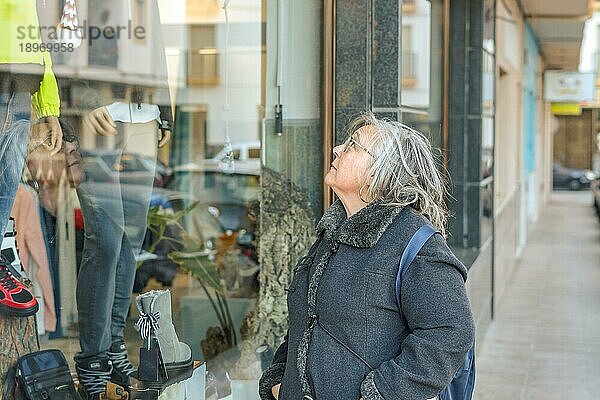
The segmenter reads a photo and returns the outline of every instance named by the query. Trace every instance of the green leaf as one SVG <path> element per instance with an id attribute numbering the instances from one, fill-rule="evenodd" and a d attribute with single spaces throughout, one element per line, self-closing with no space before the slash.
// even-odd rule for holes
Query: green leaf
<path id="1" fill-rule="evenodd" d="M 208 259 L 208 254 L 204 255 L 196 254 L 200 252 L 188 253 L 175 251 L 168 254 L 169 259 L 179 265 L 183 269 L 190 272 L 208 287 L 223 295 L 225 294 L 223 286 L 221 284 L 220 277 L 214 263 Z"/>
<path id="2" fill-rule="evenodd" d="M 156 227 L 165 226 L 171 221 L 173 216 L 172 214 L 168 214 L 160 210 L 160 207 L 157 206 L 150 208 L 148 215 L 148 225 Z"/>

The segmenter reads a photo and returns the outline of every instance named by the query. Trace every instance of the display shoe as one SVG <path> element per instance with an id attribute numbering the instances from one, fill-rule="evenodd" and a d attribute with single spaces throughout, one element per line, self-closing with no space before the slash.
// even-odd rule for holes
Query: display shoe
<path id="1" fill-rule="evenodd" d="M 152 350 L 157 350 L 158 354 L 159 372 L 159 378 L 156 383 L 168 381 L 172 383 L 190 377 L 193 371 L 193 361 L 190 347 L 186 343 L 180 342 L 172 322 L 171 299 L 171 293 L 167 290 L 156 290 L 139 295 L 135 301 L 141 317 L 136 325 L 144 341 L 144 348 L 140 349 L 140 364 L 139 371 L 146 370 L 156 362 Z M 147 364 L 143 364 L 148 360 Z"/>
<path id="2" fill-rule="evenodd" d="M 14 219 L 11 217 L 6 227 L 5 233 L 0 248 L 1 253 L 9 264 L 9 268 L 12 274 L 18 279 L 26 277 L 26 274 L 20 260 L 16 240 L 16 233 Z"/>
<path id="3" fill-rule="evenodd" d="M 128 393 L 122 386 L 110 381 L 113 370 L 112 364 L 108 358 L 91 357 L 91 358 L 76 361 L 75 367 L 79 382 L 78 392 L 83 400 L 126 400 L 129 398 Z"/>
<path id="4" fill-rule="evenodd" d="M 26 286 L 17 279 L 15 277 L 11 271 L 12 267 L 10 262 L 0 255 L 0 312 L 11 316 L 26 317 L 34 315 L 38 311 L 39 307 L 38 302 Z"/>
<path id="5" fill-rule="evenodd" d="M 129 388 L 130 384 L 130 378 L 135 374 L 136 370 L 129 360 L 128 358 L 128 354 L 124 340 L 121 340 L 113 343 L 108 351 L 108 356 L 112 364 L 113 368 L 111 377 L 111 381 L 125 388 Z"/>
<path id="6" fill-rule="evenodd" d="M 37 301 L 29 290 L 18 278 L 26 277 L 18 255 L 16 243 L 16 235 L 14 219 L 10 218 L 5 231 L 0 248 L 0 312 L 10 315 L 22 317 L 27 317 L 35 314 L 39 308 Z"/>

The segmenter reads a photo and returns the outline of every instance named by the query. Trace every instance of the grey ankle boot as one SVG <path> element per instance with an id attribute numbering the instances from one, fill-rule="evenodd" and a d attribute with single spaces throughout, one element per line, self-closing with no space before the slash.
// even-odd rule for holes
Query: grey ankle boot
<path id="1" fill-rule="evenodd" d="M 179 341 L 172 321 L 171 300 L 171 293 L 167 290 L 155 290 L 139 295 L 136 300 L 136 304 L 140 314 L 140 320 L 137 325 L 139 330 L 146 330 L 142 337 L 156 338 L 159 346 L 161 359 L 166 371 L 166 378 L 170 380 L 179 375 L 187 374 L 191 373 L 193 363 L 191 351 L 190 347 L 185 343 Z M 156 323 L 148 323 L 153 320 Z"/>

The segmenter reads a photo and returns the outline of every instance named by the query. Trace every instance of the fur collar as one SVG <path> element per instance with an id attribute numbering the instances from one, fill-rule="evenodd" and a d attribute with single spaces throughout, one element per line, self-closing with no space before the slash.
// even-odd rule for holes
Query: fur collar
<path id="1" fill-rule="evenodd" d="M 348 219 L 344 206 L 338 198 L 325 213 L 317 225 L 316 230 L 318 234 L 325 232 L 325 236 L 335 241 L 356 247 L 365 248 L 373 247 L 403 208 L 396 206 L 389 206 L 376 202 L 371 203 L 349 218 Z"/>

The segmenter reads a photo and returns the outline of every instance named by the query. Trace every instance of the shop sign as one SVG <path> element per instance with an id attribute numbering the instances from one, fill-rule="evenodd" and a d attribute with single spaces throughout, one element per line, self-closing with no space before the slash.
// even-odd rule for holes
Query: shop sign
<path id="1" fill-rule="evenodd" d="M 595 73 L 586 73 L 563 71 L 546 71 L 544 75 L 544 100 L 551 102 L 572 102 L 593 101 L 595 96 Z"/>
<path id="2" fill-rule="evenodd" d="M 582 109 L 580 103 L 551 103 L 551 112 L 555 115 L 563 115 L 578 116 L 582 114 Z"/>

